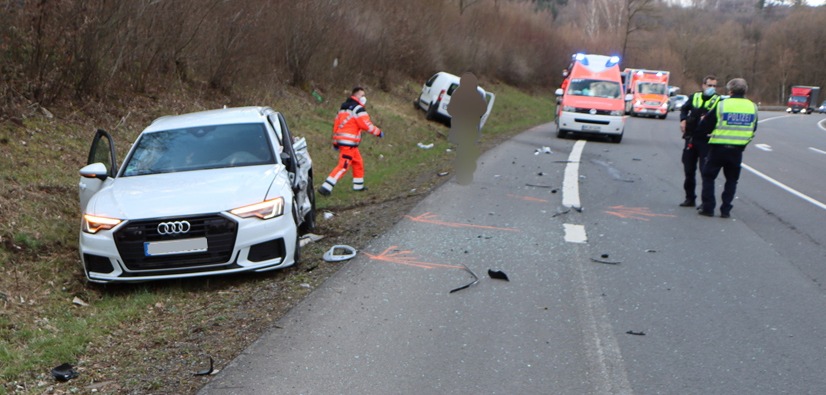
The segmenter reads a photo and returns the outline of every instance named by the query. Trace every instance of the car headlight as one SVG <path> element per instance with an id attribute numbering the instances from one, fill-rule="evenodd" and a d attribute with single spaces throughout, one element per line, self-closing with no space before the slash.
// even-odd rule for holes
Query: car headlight
<path id="1" fill-rule="evenodd" d="M 612 110 L 610 113 L 611 116 L 620 116 L 624 115 L 624 110 Z"/>
<path id="2" fill-rule="evenodd" d="M 243 218 L 257 217 L 261 219 L 271 219 L 283 215 L 284 211 L 284 197 L 277 197 L 277 198 L 254 204 L 230 210 L 230 213 Z"/>
<path id="3" fill-rule="evenodd" d="M 660 107 L 665 108 L 667 109 L 669 105 L 669 103 L 667 102 L 663 102 Z"/>
<path id="4" fill-rule="evenodd" d="M 94 234 L 101 230 L 109 230 L 117 226 L 123 221 L 119 219 L 104 217 L 96 216 L 88 214 L 83 215 L 82 230 L 87 233 Z"/>
<path id="5" fill-rule="evenodd" d="M 562 109 L 562 111 L 569 112 L 573 112 L 575 111 L 575 107 L 571 106 L 563 106 Z"/>

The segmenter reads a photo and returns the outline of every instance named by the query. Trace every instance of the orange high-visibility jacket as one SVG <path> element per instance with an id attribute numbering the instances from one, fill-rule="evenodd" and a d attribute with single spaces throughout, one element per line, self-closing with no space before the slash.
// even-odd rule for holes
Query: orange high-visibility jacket
<path id="1" fill-rule="evenodd" d="M 361 140 L 361 132 L 365 131 L 376 136 L 381 135 L 381 130 L 372 123 L 369 115 L 361 104 L 352 96 L 342 104 L 333 126 L 333 145 L 350 146 L 357 147 Z"/>

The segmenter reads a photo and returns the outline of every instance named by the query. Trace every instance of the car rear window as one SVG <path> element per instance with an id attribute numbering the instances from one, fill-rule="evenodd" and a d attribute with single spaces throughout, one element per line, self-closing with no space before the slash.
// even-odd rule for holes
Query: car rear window
<path id="1" fill-rule="evenodd" d="M 132 176 L 231 167 L 259 165 L 276 163 L 264 123 L 241 124 L 213 125 L 145 133 L 140 136 L 132 153 L 125 164 L 122 176 Z"/>

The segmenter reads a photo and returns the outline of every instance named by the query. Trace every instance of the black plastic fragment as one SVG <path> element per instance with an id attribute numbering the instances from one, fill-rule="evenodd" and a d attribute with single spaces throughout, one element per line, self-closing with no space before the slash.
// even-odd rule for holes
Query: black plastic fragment
<path id="1" fill-rule="evenodd" d="M 642 331 L 638 332 L 632 331 L 630 330 L 625 333 L 627 334 L 639 336 L 644 336 L 647 335 L 643 332 Z"/>
<path id="2" fill-rule="evenodd" d="M 52 369 L 51 372 L 54 378 L 59 381 L 64 382 L 74 378 L 78 377 L 78 373 L 74 370 L 72 365 L 68 363 L 65 363 Z"/>
<path id="3" fill-rule="evenodd" d="M 193 374 L 196 376 L 204 376 L 212 374 L 214 366 L 214 361 L 212 357 L 210 355 L 209 360 L 209 368 L 204 370 L 199 371 Z"/>
<path id="4" fill-rule="evenodd" d="M 489 276 L 494 279 L 498 279 L 502 280 L 509 281 L 508 277 L 504 272 L 500 271 L 496 271 L 489 269 L 488 272 Z"/>
<path id="5" fill-rule="evenodd" d="M 474 281 L 468 284 L 452 290 L 448 293 L 453 293 L 463 289 L 465 289 L 477 283 L 478 283 L 479 279 L 477 275 L 469 268 L 465 264 L 461 264 L 464 266 L 465 270 L 469 272 L 474 278 Z"/>
<path id="6" fill-rule="evenodd" d="M 593 262 L 605 264 L 616 265 L 620 264 L 622 262 L 616 261 L 608 261 L 599 259 L 591 258 L 590 258 Z"/>

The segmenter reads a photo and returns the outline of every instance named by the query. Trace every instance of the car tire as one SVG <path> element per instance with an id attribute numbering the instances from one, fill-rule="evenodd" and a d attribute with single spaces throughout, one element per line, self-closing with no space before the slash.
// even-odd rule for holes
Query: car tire
<path id="1" fill-rule="evenodd" d="M 437 118 L 437 114 L 438 104 L 436 103 L 430 103 L 427 110 L 426 115 L 426 119 L 430 121 L 434 120 Z"/>
<path id="2" fill-rule="evenodd" d="M 566 132 L 560 128 L 557 128 L 557 138 L 564 139 L 566 136 Z"/>
<path id="3" fill-rule="evenodd" d="M 623 137 L 623 133 L 619 134 L 621 135 L 611 136 L 610 139 L 613 143 L 617 143 L 617 144 L 621 142 Z"/>
<path id="4" fill-rule="evenodd" d="M 310 174 L 308 181 L 307 198 L 311 202 L 311 207 L 310 211 L 306 214 L 302 223 L 299 229 L 299 234 L 305 234 L 310 232 L 314 230 L 316 226 L 316 207 L 315 190 L 313 182 L 313 178 Z"/>

